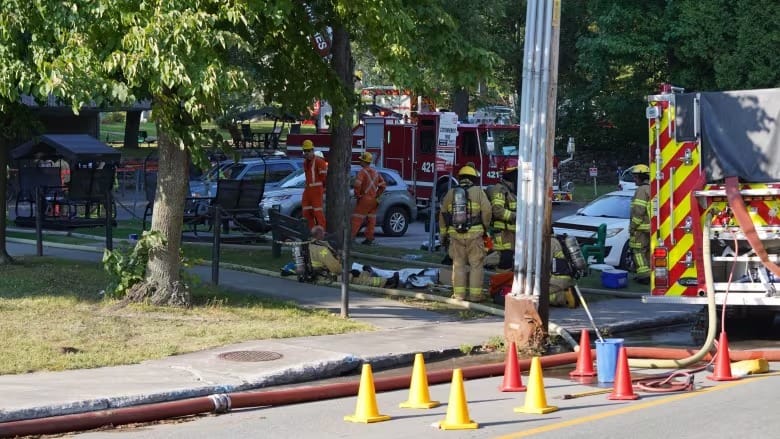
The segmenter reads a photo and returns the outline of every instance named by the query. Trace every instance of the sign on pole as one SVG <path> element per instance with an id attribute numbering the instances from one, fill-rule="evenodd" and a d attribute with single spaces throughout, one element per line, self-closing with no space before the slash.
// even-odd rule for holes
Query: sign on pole
<path id="1" fill-rule="evenodd" d="M 589 176 L 592 177 L 597 177 L 598 175 L 598 169 L 595 167 L 590 167 L 589 170 Z"/>
<path id="2" fill-rule="evenodd" d="M 452 172 L 455 161 L 456 146 L 458 117 L 456 113 L 448 112 L 440 115 L 436 157 L 436 171 L 448 173 Z"/>

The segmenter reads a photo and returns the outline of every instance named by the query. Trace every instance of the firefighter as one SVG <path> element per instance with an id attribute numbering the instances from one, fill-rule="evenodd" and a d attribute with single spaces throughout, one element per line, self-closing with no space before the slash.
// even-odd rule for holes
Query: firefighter
<path id="1" fill-rule="evenodd" d="M 325 229 L 320 225 L 312 227 L 311 232 L 312 240 L 309 244 L 309 256 L 311 260 L 312 269 L 319 275 L 325 275 L 330 278 L 338 280 L 342 270 L 341 262 L 336 252 L 324 238 Z M 399 273 L 395 272 L 392 278 L 388 279 L 371 275 L 370 270 L 351 270 L 350 283 L 375 287 L 397 288 L 399 281 Z"/>
<path id="2" fill-rule="evenodd" d="M 483 293 L 485 249 L 484 237 L 491 218 L 491 207 L 489 199 L 478 183 L 479 174 L 473 166 L 465 165 L 458 172 L 459 184 L 448 191 L 442 201 L 439 214 L 440 236 L 443 244 L 448 250 L 448 254 L 452 260 L 452 281 L 454 298 L 476 302 L 482 302 L 488 298 Z"/>
<path id="3" fill-rule="evenodd" d="M 303 140 L 302 149 L 304 156 L 305 188 L 302 195 L 302 212 L 303 216 L 308 222 L 309 228 L 313 228 L 316 225 L 326 227 L 325 217 L 323 210 L 323 202 L 325 191 L 328 164 L 323 158 L 315 156 L 313 143 L 310 139 Z"/>
<path id="4" fill-rule="evenodd" d="M 638 164 L 632 167 L 632 174 L 637 185 L 637 188 L 631 203 L 631 211 L 629 229 L 630 236 L 629 245 L 633 252 L 636 269 L 635 281 L 642 284 L 650 284 L 650 268 L 649 264 L 650 250 L 650 222 L 651 214 L 649 176 L 650 170 L 648 166 L 643 164 Z"/>
<path id="5" fill-rule="evenodd" d="M 561 243 L 558 238 L 552 235 L 550 253 L 552 256 L 552 261 L 551 274 L 549 282 L 549 306 L 565 306 L 569 308 L 576 308 L 576 301 L 572 289 L 574 282 L 571 265 L 564 252 Z"/>
<path id="6" fill-rule="evenodd" d="M 496 271 L 501 272 L 512 270 L 514 253 L 517 200 L 516 192 L 518 176 L 517 167 L 509 167 L 503 171 L 501 181 L 491 187 L 488 191 L 488 196 L 490 200 L 492 213 L 492 220 L 491 227 L 493 235 L 494 250 L 499 251 L 499 259 Z"/>
<path id="7" fill-rule="evenodd" d="M 356 204 L 351 218 L 352 226 L 351 230 L 352 238 L 354 240 L 365 219 L 366 223 L 365 233 L 365 239 L 361 244 L 368 245 L 373 245 L 374 241 L 374 232 L 376 225 L 376 214 L 379 203 L 379 198 L 386 189 L 386 184 L 384 180 L 377 170 L 371 167 L 373 157 L 370 152 L 363 152 L 360 156 L 359 160 L 362 168 L 357 174 L 354 184 L 354 195 L 356 198 Z"/>

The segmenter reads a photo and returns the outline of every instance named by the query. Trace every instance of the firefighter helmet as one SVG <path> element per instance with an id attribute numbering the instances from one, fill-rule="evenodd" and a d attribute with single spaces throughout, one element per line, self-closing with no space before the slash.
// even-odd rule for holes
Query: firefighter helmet
<path id="1" fill-rule="evenodd" d="M 517 176 L 518 170 L 517 166 L 512 166 L 505 168 L 502 173 L 502 179 L 505 180 L 509 181 L 513 181 L 513 182 L 517 180 Z"/>
<path id="2" fill-rule="evenodd" d="M 474 167 L 469 164 L 465 165 L 459 170 L 458 175 L 460 177 L 479 177 L 479 173 L 478 172 Z"/>
<path id="3" fill-rule="evenodd" d="M 303 141 L 302 146 L 302 150 L 305 151 L 313 150 L 314 148 L 313 142 L 311 140 L 307 139 Z"/>
<path id="4" fill-rule="evenodd" d="M 366 151 L 361 154 L 359 158 L 360 161 L 366 163 L 372 163 L 373 159 L 373 155 L 369 152 Z"/>
<path id="5" fill-rule="evenodd" d="M 632 167 L 632 169 L 631 173 L 634 174 L 649 174 L 650 170 L 648 166 L 643 164 L 637 164 Z"/>

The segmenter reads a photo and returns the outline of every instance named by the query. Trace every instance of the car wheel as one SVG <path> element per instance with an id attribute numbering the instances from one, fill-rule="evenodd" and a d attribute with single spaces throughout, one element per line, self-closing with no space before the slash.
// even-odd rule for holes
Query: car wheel
<path id="1" fill-rule="evenodd" d="M 630 243 L 626 242 L 621 253 L 620 264 L 618 268 L 625 270 L 629 272 L 635 272 L 635 262 L 631 251 L 628 244 Z"/>
<path id="2" fill-rule="evenodd" d="M 386 212 L 383 221 L 382 228 L 384 233 L 389 236 L 403 236 L 406 232 L 408 228 L 410 217 L 406 210 L 399 206 L 391 206 Z"/>
<path id="3" fill-rule="evenodd" d="M 294 218 L 302 218 L 302 211 L 300 208 L 296 208 L 291 212 L 290 216 Z"/>

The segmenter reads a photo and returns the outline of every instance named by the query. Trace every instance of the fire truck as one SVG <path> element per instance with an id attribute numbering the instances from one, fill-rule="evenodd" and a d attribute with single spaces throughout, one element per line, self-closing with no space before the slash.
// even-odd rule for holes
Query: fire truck
<path id="1" fill-rule="evenodd" d="M 363 151 L 369 151 L 375 156 L 375 165 L 397 170 L 413 192 L 419 207 L 423 209 L 429 206 L 434 187 L 437 200 L 441 198 L 451 184 L 458 184 L 454 174 L 462 166 L 470 162 L 480 171 L 480 184 L 484 187 L 497 183 L 504 168 L 518 165 L 519 124 L 481 124 L 458 123 L 452 166 L 447 171 L 437 168 L 437 149 L 440 125 L 445 112 L 426 112 L 417 114 L 413 122 L 391 117 L 363 117 L 361 122 L 353 131 L 352 153 L 354 162 Z M 301 155 L 301 145 L 306 138 L 312 141 L 316 150 L 322 151 L 325 157 L 331 144 L 331 133 L 291 134 L 287 136 L 287 154 L 293 156 Z M 554 195 L 561 201 L 571 200 L 571 194 L 562 188 L 556 188 Z"/>
<path id="2" fill-rule="evenodd" d="M 771 325 L 780 306 L 780 294 L 776 289 L 780 278 L 780 210 L 780 89 L 691 93 L 665 84 L 659 94 L 648 96 L 649 158 L 652 205 L 651 230 L 651 293 L 643 301 L 696 305 L 706 305 L 708 294 L 713 294 L 718 308 L 726 307 L 726 315 L 735 318 L 749 318 L 751 327 L 763 324 Z"/>

